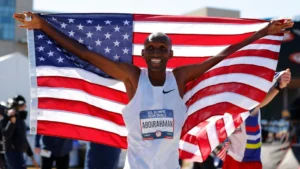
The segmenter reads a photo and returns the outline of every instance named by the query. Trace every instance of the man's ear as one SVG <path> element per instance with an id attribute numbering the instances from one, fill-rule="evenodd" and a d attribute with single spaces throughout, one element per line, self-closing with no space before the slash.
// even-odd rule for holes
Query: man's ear
<path id="1" fill-rule="evenodd" d="M 173 50 L 170 50 L 170 52 L 169 59 L 173 58 L 174 53 Z"/>
<path id="2" fill-rule="evenodd" d="M 144 57 L 144 49 L 143 48 L 141 52 L 143 59 Z"/>

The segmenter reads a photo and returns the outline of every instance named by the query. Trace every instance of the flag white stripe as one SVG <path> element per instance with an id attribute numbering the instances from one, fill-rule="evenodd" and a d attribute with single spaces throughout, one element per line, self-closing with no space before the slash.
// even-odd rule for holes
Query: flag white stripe
<path id="1" fill-rule="evenodd" d="M 114 133 L 121 136 L 127 136 L 128 133 L 126 128 L 123 126 L 118 125 L 110 121 L 96 117 L 78 113 L 74 112 L 70 112 L 59 110 L 52 110 L 40 109 L 38 110 L 39 114 L 37 118 L 39 120 L 57 122 L 64 123 L 81 126 L 97 129 L 106 131 Z"/>
<path id="2" fill-rule="evenodd" d="M 225 128 L 227 136 L 228 136 L 234 132 L 235 128 L 233 119 L 231 114 L 229 113 L 225 113 L 223 118 L 225 126 Z"/>
<path id="3" fill-rule="evenodd" d="M 56 88 L 42 87 L 38 87 L 38 97 L 41 98 L 48 98 L 63 99 L 67 100 L 78 101 L 86 103 L 97 107 L 108 111 L 120 114 L 122 113 L 122 110 L 126 105 L 102 98 L 91 95 L 90 94 L 80 90 L 63 88 Z"/>
<path id="4" fill-rule="evenodd" d="M 38 66 L 36 69 L 37 75 L 38 77 L 47 76 L 54 76 L 65 77 L 83 80 L 88 82 L 90 83 L 97 84 L 103 86 L 120 91 L 125 92 L 126 92 L 126 90 L 123 82 L 114 79 L 104 78 L 102 77 L 82 69 L 77 68 L 63 67 L 42 66 Z"/>
<path id="5" fill-rule="evenodd" d="M 268 44 L 252 44 L 248 45 L 238 51 L 247 50 L 251 50 L 249 49 L 256 50 L 268 50 L 274 52 L 279 52 L 280 50 L 280 45 Z"/>
<path id="6" fill-rule="evenodd" d="M 194 103 L 190 106 L 187 113 L 188 115 L 189 116 L 196 112 L 197 111 L 208 106 L 214 105 L 219 103 L 228 102 L 232 104 L 242 108 L 246 110 L 250 110 L 251 109 L 259 104 L 258 102 L 247 97 L 236 93 L 226 92 L 222 93 L 221 93 L 208 96 L 200 99 Z M 228 99 L 229 97 L 230 99 L 230 100 Z"/>
<path id="7" fill-rule="evenodd" d="M 193 88 L 187 92 L 186 93 L 183 98 L 184 103 L 185 102 L 189 100 L 194 94 L 200 90 L 210 86 L 225 83 L 229 83 L 233 82 L 245 84 L 256 88 L 265 92 L 267 92 L 270 88 L 271 82 L 267 80 L 260 77 L 248 74 L 242 73 L 228 73 L 230 74 L 216 75 L 204 80 L 199 83 Z"/>
<path id="8" fill-rule="evenodd" d="M 206 126 L 207 136 L 211 147 L 211 151 L 212 150 L 221 143 L 219 143 L 218 135 L 216 129 L 216 121 L 222 118 L 215 118 L 217 119 L 213 119 L 215 120 L 207 124 L 209 125 Z"/>
<path id="9" fill-rule="evenodd" d="M 283 36 L 269 35 L 264 37 L 263 38 L 263 39 L 267 39 L 272 40 L 282 41 L 283 37 Z"/>
<path id="10" fill-rule="evenodd" d="M 195 136 L 196 136 L 200 133 L 197 133 L 202 129 L 197 126 L 196 126 L 194 127 L 190 130 L 189 129 L 188 134 Z"/>
<path id="11" fill-rule="evenodd" d="M 250 114 L 250 112 L 246 112 L 248 113 L 244 113 L 240 114 L 243 121 L 245 121 L 248 117 Z M 254 107 L 248 110 L 253 110 L 251 109 L 256 108 Z"/>
<path id="12" fill-rule="evenodd" d="M 238 65 L 255 65 L 260 67 L 264 67 L 273 70 L 275 70 L 277 66 L 277 61 L 273 59 L 260 57 L 256 56 L 241 56 L 243 57 L 239 57 L 226 59 L 216 65 L 209 70 L 210 71 L 215 69 L 218 68 L 225 66 Z"/>
<path id="13" fill-rule="evenodd" d="M 173 44 L 172 49 L 174 52 L 174 57 L 178 56 L 185 57 L 201 57 L 214 56 L 216 55 L 229 46 L 230 45 L 210 46 L 201 46 L 183 45 L 174 45 Z M 250 44 L 241 49 L 239 51 L 252 49 L 259 50 L 267 50 L 275 52 L 279 52 L 279 49 L 280 45 L 266 44 Z M 134 55 L 141 56 L 141 52 L 144 47 L 144 45 L 138 44 L 134 44 L 133 46 L 133 50 L 132 54 Z"/>
<path id="14" fill-rule="evenodd" d="M 200 156 L 202 157 L 201 153 L 199 149 L 198 145 L 195 145 L 185 141 L 181 140 L 180 140 L 179 144 L 179 148 L 187 152 L 191 153 L 195 155 Z"/>
<path id="15" fill-rule="evenodd" d="M 169 34 L 207 34 L 216 35 L 220 34 L 229 35 L 234 35 L 252 32 L 255 32 L 264 27 L 269 23 L 242 24 L 224 23 L 220 23 L 190 22 L 180 22 L 150 21 L 134 21 L 133 26 L 133 31 L 136 32 L 150 33 L 155 32 L 163 32 Z"/>

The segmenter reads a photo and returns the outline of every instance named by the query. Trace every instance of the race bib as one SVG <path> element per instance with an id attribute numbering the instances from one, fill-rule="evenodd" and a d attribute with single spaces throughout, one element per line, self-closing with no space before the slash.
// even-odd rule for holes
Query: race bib
<path id="1" fill-rule="evenodd" d="M 150 110 L 142 111 L 140 112 L 140 116 L 141 132 L 143 140 L 149 140 L 166 138 L 167 139 L 171 139 L 173 138 L 174 126 L 174 119 L 173 110 L 163 109 L 159 109 L 161 110 Z"/>

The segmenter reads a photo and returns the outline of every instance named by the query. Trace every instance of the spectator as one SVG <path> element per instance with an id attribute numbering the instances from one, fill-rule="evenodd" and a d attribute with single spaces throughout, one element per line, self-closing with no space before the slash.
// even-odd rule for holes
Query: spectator
<path id="1" fill-rule="evenodd" d="M 5 154 L 4 156 L 5 150 L 3 137 L 2 130 L 2 120 L 4 117 L 6 113 L 7 109 L 6 105 L 2 104 L 0 104 L 0 117 L 1 121 L 0 124 L 1 122 L 0 127 L 0 169 L 6 169 L 6 167 Z"/>
<path id="2" fill-rule="evenodd" d="M 87 149 L 85 163 L 85 169 L 99 169 L 97 168 L 106 169 L 116 169 L 118 168 L 118 164 L 121 151 L 121 149 L 104 145 L 95 143 L 88 142 L 87 145 Z"/>
<path id="3" fill-rule="evenodd" d="M 27 116 L 27 111 L 25 111 L 26 107 L 26 101 L 24 97 L 20 95 L 18 95 L 11 100 L 8 106 L 9 108 L 7 113 L 1 122 L 2 124 L 2 130 L 4 141 L 5 153 L 5 157 L 8 169 L 26 169 L 26 165 L 23 153 L 26 152 L 32 159 L 33 164 L 37 167 L 37 164 L 35 160 L 32 152 L 29 146 L 26 135 L 26 127 L 25 120 Z"/>
<path id="4" fill-rule="evenodd" d="M 73 140 L 68 139 L 49 136 L 36 135 L 35 140 L 35 150 L 34 148 L 35 153 L 40 154 L 42 158 L 41 159 L 41 169 L 51 169 L 53 165 L 54 161 L 56 164 L 56 168 L 59 169 L 68 169 L 69 165 L 70 157 L 70 153 L 72 150 Z M 41 140 L 42 144 L 39 144 Z"/>

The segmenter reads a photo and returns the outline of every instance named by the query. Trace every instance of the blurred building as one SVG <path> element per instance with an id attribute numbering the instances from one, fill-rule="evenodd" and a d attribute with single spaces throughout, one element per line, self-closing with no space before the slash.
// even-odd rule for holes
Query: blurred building
<path id="1" fill-rule="evenodd" d="M 0 56 L 3 56 L 11 53 L 18 52 L 19 52 L 27 56 L 27 51 L 26 34 L 26 30 L 22 29 L 17 29 L 16 25 L 17 25 L 11 15 L 15 12 L 32 11 L 33 5 L 33 0 L 0 0 Z"/>
<path id="2" fill-rule="evenodd" d="M 240 11 L 236 10 L 224 9 L 208 7 L 206 7 L 193 11 L 189 12 L 183 15 L 192 16 L 203 16 L 218 17 L 222 17 L 239 18 L 240 16 Z"/>

